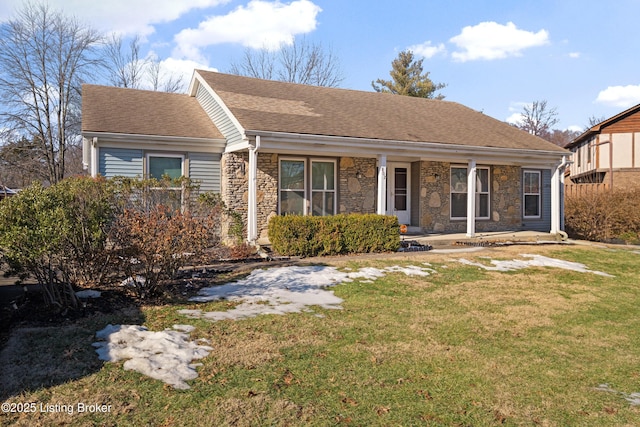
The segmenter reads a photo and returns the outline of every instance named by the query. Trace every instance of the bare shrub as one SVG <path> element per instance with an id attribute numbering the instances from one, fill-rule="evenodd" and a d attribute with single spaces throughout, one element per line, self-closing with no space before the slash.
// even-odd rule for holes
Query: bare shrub
<path id="1" fill-rule="evenodd" d="M 568 195 L 565 199 L 565 227 L 570 237 L 602 242 L 621 241 L 629 243 L 638 243 L 640 239 L 640 189 L 619 189 L 602 192 L 588 192 L 578 195 Z"/>

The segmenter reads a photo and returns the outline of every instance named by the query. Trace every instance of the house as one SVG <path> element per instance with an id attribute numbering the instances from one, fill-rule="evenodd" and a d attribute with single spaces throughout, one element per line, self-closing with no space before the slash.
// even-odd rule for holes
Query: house
<path id="1" fill-rule="evenodd" d="M 219 192 L 227 206 L 243 214 L 249 242 L 266 238 L 268 220 L 275 215 L 291 214 L 330 215 L 338 213 L 372 213 L 397 215 L 400 223 L 425 232 L 463 232 L 472 237 L 477 231 L 534 230 L 556 233 L 561 229 L 561 184 L 568 151 L 455 102 L 409 97 L 387 94 L 286 83 L 196 70 L 187 94 L 172 94 L 90 85 L 83 85 L 83 114 L 84 160 L 92 176 L 184 175 L 202 181 L 204 189 Z"/>
<path id="2" fill-rule="evenodd" d="M 572 164 L 568 170 L 570 180 L 574 183 L 606 183 L 613 189 L 614 186 L 624 188 L 635 185 L 640 185 L 640 103 L 622 112 L 591 127 L 565 147 L 573 153 L 571 158 Z"/>

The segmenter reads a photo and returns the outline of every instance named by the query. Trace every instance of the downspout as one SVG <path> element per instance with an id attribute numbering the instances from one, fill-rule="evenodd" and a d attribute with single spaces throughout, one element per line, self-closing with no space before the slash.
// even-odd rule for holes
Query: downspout
<path id="1" fill-rule="evenodd" d="M 90 166 L 90 171 L 91 177 L 97 177 L 99 169 L 98 162 L 98 138 L 93 136 L 90 146 L 91 155 Z"/>
<path id="2" fill-rule="evenodd" d="M 255 144 L 249 148 L 249 166 L 248 189 L 248 199 L 247 222 L 247 241 L 252 244 L 255 244 L 258 236 L 257 223 L 257 158 L 261 143 L 261 139 L 260 135 L 256 135 L 255 140 Z"/>

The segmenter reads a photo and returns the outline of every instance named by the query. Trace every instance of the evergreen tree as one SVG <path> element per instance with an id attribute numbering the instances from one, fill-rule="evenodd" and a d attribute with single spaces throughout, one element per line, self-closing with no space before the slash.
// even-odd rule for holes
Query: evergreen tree
<path id="1" fill-rule="evenodd" d="M 406 50 L 399 53 L 398 57 L 392 63 L 392 69 L 390 73 L 392 80 L 377 79 L 374 83 L 372 80 L 372 87 L 378 92 L 425 98 L 443 99 L 444 95 L 441 94 L 435 95 L 435 92 L 445 87 L 447 84 L 439 83 L 434 83 L 429 77 L 429 72 L 423 72 L 423 59 L 415 60 L 414 55 L 410 50 Z"/>

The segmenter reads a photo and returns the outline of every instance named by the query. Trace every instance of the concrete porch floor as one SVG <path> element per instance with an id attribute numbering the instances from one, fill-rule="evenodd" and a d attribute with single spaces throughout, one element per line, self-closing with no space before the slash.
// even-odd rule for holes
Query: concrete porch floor
<path id="1" fill-rule="evenodd" d="M 421 244 L 428 244 L 434 247 L 444 247 L 466 245 L 472 246 L 477 245 L 481 247 L 483 243 L 526 242 L 558 242 L 563 240 L 562 235 L 535 231 L 502 231 L 500 232 L 488 232 L 476 233 L 475 237 L 467 237 L 465 233 L 439 233 L 435 234 L 413 233 L 411 232 L 401 235 L 401 240 L 415 241 Z M 266 238 L 261 238 L 256 242 L 262 246 L 269 246 L 271 242 Z"/>
<path id="2" fill-rule="evenodd" d="M 563 240 L 562 235 L 535 231 L 528 231 L 509 231 L 476 233 L 475 237 L 469 237 L 464 233 L 415 234 L 408 233 L 401 236 L 401 239 L 408 240 L 413 240 L 423 244 L 429 244 L 435 247 L 441 247 L 459 245 L 480 246 L 484 243 L 527 242 L 558 242 Z"/>

